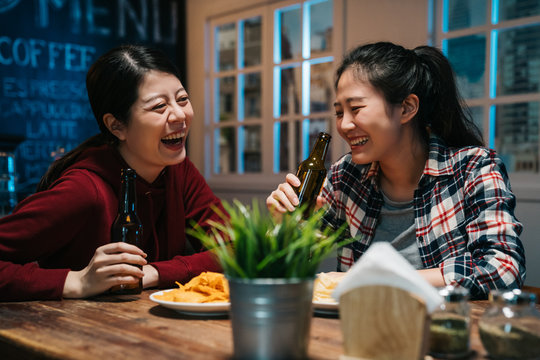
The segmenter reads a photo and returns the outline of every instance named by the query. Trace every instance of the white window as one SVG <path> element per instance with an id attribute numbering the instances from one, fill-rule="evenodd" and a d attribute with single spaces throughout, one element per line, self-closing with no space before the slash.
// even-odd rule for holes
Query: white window
<path id="1" fill-rule="evenodd" d="M 536 195 L 540 187 L 540 148 L 539 144 L 540 96 L 540 0 L 435 0 L 436 27 L 435 40 L 453 65 L 462 94 L 470 107 L 475 120 L 482 130 L 486 144 L 497 151 L 504 161 L 514 185 L 535 189 Z"/>
<path id="2" fill-rule="evenodd" d="M 208 96 L 206 105 L 208 109 L 205 130 L 206 167 L 205 176 L 214 184 L 235 183 L 239 178 L 272 183 L 275 187 L 277 175 L 282 181 L 283 173 L 296 171 L 299 162 L 305 158 L 320 130 L 334 134 L 333 113 L 334 90 L 333 85 L 336 55 L 342 50 L 335 47 L 334 11 L 337 0 L 311 0 L 307 1 L 283 1 L 212 19 L 210 23 L 210 62 L 207 77 Z M 328 162 L 334 159 L 329 154 Z"/>

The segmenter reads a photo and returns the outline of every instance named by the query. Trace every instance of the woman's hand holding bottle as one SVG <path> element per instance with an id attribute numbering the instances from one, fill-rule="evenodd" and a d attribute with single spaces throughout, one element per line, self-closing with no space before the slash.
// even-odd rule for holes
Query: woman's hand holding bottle
<path id="1" fill-rule="evenodd" d="M 142 250 L 133 245 L 121 242 L 114 242 L 97 248 L 89 264 L 83 269 L 79 271 L 70 271 L 67 276 L 64 286 L 63 293 L 63 298 L 83 298 L 99 294 L 109 290 L 112 287 L 120 284 L 131 283 L 138 283 L 144 275 L 143 270 L 139 267 L 147 264 L 146 255 Z"/>
<path id="2" fill-rule="evenodd" d="M 299 200 L 297 195 L 295 189 L 300 186 L 300 181 L 296 175 L 289 173 L 286 177 L 285 182 L 278 185 L 278 187 L 267 197 L 266 202 L 267 208 L 275 215 L 291 212 L 299 205 Z M 320 196 L 317 196 L 315 210 L 320 209 L 326 202 L 324 198 Z"/>

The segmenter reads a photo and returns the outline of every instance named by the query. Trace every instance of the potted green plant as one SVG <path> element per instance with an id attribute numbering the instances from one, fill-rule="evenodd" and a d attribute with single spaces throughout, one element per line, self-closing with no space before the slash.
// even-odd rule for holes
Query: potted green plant
<path id="1" fill-rule="evenodd" d="M 319 263 L 338 247 L 344 245 L 347 241 L 338 242 L 339 235 L 344 230 L 320 229 L 322 211 L 315 212 L 308 217 L 304 217 L 304 208 L 300 208 L 277 219 L 262 211 L 257 201 L 253 201 L 251 208 L 237 201 L 232 204 L 224 203 L 229 217 L 222 215 L 226 223 L 213 223 L 213 231 L 207 234 L 198 227 L 189 232 L 199 239 L 205 247 L 214 251 L 222 265 L 230 286 L 231 318 L 233 331 L 234 357 L 238 359 L 299 359 L 306 358 L 312 312 L 313 283 Z"/>

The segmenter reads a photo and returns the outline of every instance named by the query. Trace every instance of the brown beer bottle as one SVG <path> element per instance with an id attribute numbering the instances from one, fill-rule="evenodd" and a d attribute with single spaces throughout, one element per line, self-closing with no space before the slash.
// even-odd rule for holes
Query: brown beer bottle
<path id="1" fill-rule="evenodd" d="M 319 194 L 325 178 L 327 171 L 325 167 L 325 159 L 330 141 L 331 137 L 328 133 L 321 132 L 308 158 L 300 163 L 296 176 L 300 179 L 301 185 L 295 189 L 299 199 L 299 207 L 307 203 L 305 215 L 308 216 L 313 210 L 316 204 L 316 199 Z"/>
<path id="2" fill-rule="evenodd" d="M 136 173 L 133 169 L 127 168 L 121 170 L 121 189 L 120 193 L 118 214 L 111 228 L 111 238 L 112 242 L 125 242 L 136 246 L 140 246 L 140 242 L 142 238 L 142 233 L 143 229 L 142 224 L 136 212 L 136 184 L 135 186 Z M 123 284 L 114 286 L 110 289 L 110 293 L 117 295 L 127 295 L 140 294 L 142 290 L 142 277 L 137 284 Z M 141 268 L 141 266 L 133 265 Z"/>

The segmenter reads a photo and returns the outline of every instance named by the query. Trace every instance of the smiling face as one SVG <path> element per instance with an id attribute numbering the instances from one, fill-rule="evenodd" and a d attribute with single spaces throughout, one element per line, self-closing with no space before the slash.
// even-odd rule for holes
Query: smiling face
<path id="1" fill-rule="evenodd" d="M 107 114 L 104 119 L 112 133 L 119 139 L 119 151 L 124 159 L 138 174 L 148 182 L 152 182 L 166 166 L 177 164 L 183 161 L 186 157 L 185 142 L 193 116 L 193 110 L 186 91 L 177 77 L 171 74 L 154 71 L 150 71 L 145 76 L 138 89 L 138 98 L 131 108 L 129 121 L 126 127 Z"/>
<path id="2" fill-rule="evenodd" d="M 375 161 L 384 162 L 392 159 L 402 148 L 404 134 L 403 129 L 402 106 L 388 104 L 382 94 L 366 81 L 360 81 L 354 74 L 353 70 L 349 69 L 343 72 L 337 84 L 335 108 L 336 114 L 337 130 L 350 146 L 353 162 L 359 164 L 367 164 Z"/>

